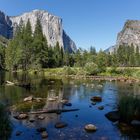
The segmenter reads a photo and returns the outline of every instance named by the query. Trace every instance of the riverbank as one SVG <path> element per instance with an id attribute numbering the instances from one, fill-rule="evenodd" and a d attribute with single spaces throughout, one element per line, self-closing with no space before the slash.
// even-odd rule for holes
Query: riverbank
<path id="1" fill-rule="evenodd" d="M 35 70 L 29 70 L 28 73 L 31 74 L 42 74 L 47 77 L 64 78 L 64 77 L 69 78 L 67 77 L 74 79 L 89 79 L 98 80 L 115 81 L 119 81 L 131 83 L 134 82 L 140 82 L 140 67 L 122 67 L 114 68 L 108 67 L 105 72 L 99 73 L 96 75 L 92 75 L 88 74 L 86 70 L 84 68 L 76 67 L 64 67 L 62 68 L 50 68 L 37 71 Z M 19 71 L 17 71 L 21 73 L 23 72 Z"/>

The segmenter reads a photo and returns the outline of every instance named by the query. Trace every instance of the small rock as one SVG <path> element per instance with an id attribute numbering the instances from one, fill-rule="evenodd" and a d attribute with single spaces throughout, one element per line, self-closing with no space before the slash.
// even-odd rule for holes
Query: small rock
<path id="1" fill-rule="evenodd" d="M 101 88 L 103 87 L 103 85 L 99 85 L 96 87 Z"/>
<path id="2" fill-rule="evenodd" d="M 136 126 L 140 126 L 140 121 L 136 120 L 133 120 L 131 123 L 131 125 Z"/>
<path id="3" fill-rule="evenodd" d="M 46 128 L 42 127 L 38 128 L 37 127 L 37 132 L 41 132 L 46 131 Z"/>
<path id="4" fill-rule="evenodd" d="M 102 101 L 102 97 L 98 96 L 95 96 L 91 98 L 92 101 L 97 102 L 101 102 Z"/>
<path id="5" fill-rule="evenodd" d="M 41 135 L 43 139 L 48 137 L 48 133 L 45 131 L 44 130 L 41 134 Z"/>
<path id="6" fill-rule="evenodd" d="M 20 114 L 14 118 L 18 119 L 27 119 L 28 117 L 28 115 L 24 113 Z"/>
<path id="7" fill-rule="evenodd" d="M 41 115 L 39 116 L 38 117 L 39 120 L 44 120 L 45 118 L 45 117 Z"/>
<path id="8" fill-rule="evenodd" d="M 67 126 L 67 123 L 63 122 L 58 122 L 55 124 L 55 128 L 63 128 Z"/>
<path id="9" fill-rule="evenodd" d="M 99 106 L 98 108 L 99 110 L 103 110 L 104 108 L 104 106 Z"/>
<path id="10" fill-rule="evenodd" d="M 97 130 L 97 127 L 95 125 L 91 124 L 87 124 L 85 127 L 85 130 L 89 132 L 93 132 Z"/>
<path id="11" fill-rule="evenodd" d="M 17 131 L 16 134 L 16 136 L 19 136 L 23 133 L 21 131 Z"/>
<path id="12" fill-rule="evenodd" d="M 31 96 L 24 98 L 23 102 L 24 101 L 25 102 L 32 101 L 33 100 L 33 96 Z"/>

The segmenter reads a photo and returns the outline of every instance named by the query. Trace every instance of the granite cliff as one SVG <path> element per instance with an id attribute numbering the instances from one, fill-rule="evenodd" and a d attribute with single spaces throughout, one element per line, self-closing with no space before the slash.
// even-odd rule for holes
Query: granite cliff
<path id="1" fill-rule="evenodd" d="M 23 15 L 15 16 L 10 16 L 12 17 L 7 16 L 2 12 L 0 12 L 0 35 L 1 35 L 9 39 L 10 38 L 12 38 L 13 34 L 18 26 L 21 20 L 22 20 L 25 25 L 29 19 L 31 23 L 33 33 L 35 29 L 35 27 L 37 18 L 38 20 L 39 18 L 42 26 L 43 32 L 47 39 L 49 45 L 54 46 L 55 46 L 57 41 L 59 42 L 60 46 L 64 48 L 65 50 L 69 50 L 69 52 L 75 52 L 76 50 L 76 46 L 75 44 L 65 32 L 63 29 L 62 24 L 62 19 L 47 12 L 48 11 L 40 10 L 33 10 L 33 11 L 25 13 L 21 14 Z"/>
<path id="2" fill-rule="evenodd" d="M 138 20 L 127 20 L 124 25 L 123 29 L 118 33 L 117 38 L 116 45 L 106 50 L 106 52 L 110 52 L 111 53 L 121 45 L 126 46 L 131 46 L 133 44 L 134 47 L 138 46 L 140 50 L 140 21 Z"/>

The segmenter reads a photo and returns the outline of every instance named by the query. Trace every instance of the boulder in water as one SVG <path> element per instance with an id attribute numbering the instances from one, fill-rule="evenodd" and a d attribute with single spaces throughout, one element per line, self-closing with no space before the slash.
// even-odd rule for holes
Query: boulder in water
<path id="1" fill-rule="evenodd" d="M 63 122 L 58 122 L 55 124 L 55 128 L 63 128 L 67 126 L 67 123 Z"/>
<path id="2" fill-rule="evenodd" d="M 102 97 L 98 96 L 93 96 L 91 99 L 91 101 L 97 102 L 101 102 L 102 101 Z"/>
<path id="3" fill-rule="evenodd" d="M 95 132 L 97 129 L 98 128 L 94 125 L 92 124 L 88 124 L 85 126 L 85 130 L 88 132 Z"/>

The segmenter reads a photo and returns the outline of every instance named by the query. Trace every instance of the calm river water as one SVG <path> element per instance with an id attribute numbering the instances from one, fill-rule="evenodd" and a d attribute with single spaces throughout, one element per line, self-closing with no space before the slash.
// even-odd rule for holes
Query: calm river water
<path id="1" fill-rule="evenodd" d="M 25 107 L 22 107 L 18 110 L 23 111 L 35 111 L 38 109 L 43 109 L 47 108 L 54 109 L 58 108 L 71 109 L 79 109 L 79 111 L 71 112 L 67 112 L 59 114 L 42 114 L 45 118 L 44 120 L 40 120 L 36 119 L 36 115 L 30 115 L 28 119 L 24 120 L 17 120 L 10 116 L 10 121 L 11 119 L 13 129 L 11 137 L 8 139 L 13 140 L 41 140 L 41 135 L 35 130 L 40 127 L 45 127 L 47 131 L 48 135 L 48 140 L 119 140 L 140 139 L 140 134 L 137 132 L 131 132 L 125 133 L 120 130 L 116 124 L 108 120 L 104 115 L 110 111 L 118 109 L 117 108 L 118 99 L 121 94 L 140 94 L 140 86 L 137 84 L 131 85 L 127 83 L 123 82 L 96 81 L 92 80 L 81 80 L 63 79 L 47 78 L 43 76 L 32 75 L 32 76 L 14 74 L 6 73 L 0 73 L 0 102 L 4 104 L 9 107 L 21 104 L 24 98 L 30 96 L 45 98 L 47 100 L 43 103 L 38 105 L 33 105 Z M 30 82 L 32 87 L 29 91 L 24 88 L 16 86 L 9 86 L 4 84 L 7 80 L 11 81 Z M 89 133 L 84 130 L 84 126 L 87 124 L 93 124 L 97 126 L 98 130 L 93 133 Z M 95 105 L 92 105 L 90 98 L 99 94 L 103 100 Z M 68 126 L 64 128 L 58 129 L 54 127 L 55 123 L 59 121 L 67 122 Z M 61 106 L 58 102 L 63 99 L 67 99 L 73 106 Z M 53 102 L 48 101 L 51 97 L 59 96 L 57 100 Z M 22 131 L 22 134 L 20 136 L 16 136 L 16 131 Z M 30 118 L 34 118 L 36 120 L 33 122 L 29 122 Z M 103 110 L 98 109 L 99 106 L 104 106 Z"/>

